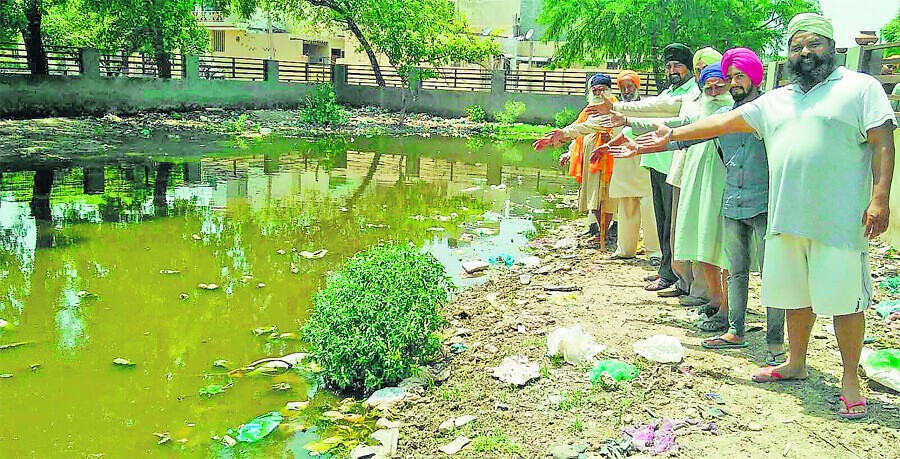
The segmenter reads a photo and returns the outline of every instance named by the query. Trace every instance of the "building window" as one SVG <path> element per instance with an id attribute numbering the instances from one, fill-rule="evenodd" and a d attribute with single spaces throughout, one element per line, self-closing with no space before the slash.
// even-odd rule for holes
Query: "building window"
<path id="1" fill-rule="evenodd" d="M 225 32 L 221 30 L 212 30 L 213 48 L 213 52 L 225 52 Z"/>

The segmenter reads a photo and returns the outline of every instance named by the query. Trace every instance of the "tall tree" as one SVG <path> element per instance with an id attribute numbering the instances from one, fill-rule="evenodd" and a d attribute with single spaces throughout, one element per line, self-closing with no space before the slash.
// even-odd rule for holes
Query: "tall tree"
<path id="1" fill-rule="evenodd" d="M 80 37 L 97 42 L 93 45 L 100 48 L 120 50 L 126 56 L 136 51 L 143 51 L 152 54 L 159 78 L 171 78 L 172 69 L 171 56 L 174 52 L 195 53 L 205 50 L 208 45 L 209 37 L 207 30 L 201 26 L 193 15 L 196 0 L 77 0 L 82 7 L 85 14 L 94 14 L 105 21 L 95 25 L 96 29 Z"/>
<path id="2" fill-rule="evenodd" d="M 541 39 L 561 42 L 554 57 L 554 66 L 564 66 L 576 63 L 599 63 L 607 59 L 619 59 L 624 66 L 636 68 L 652 68 L 659 82 L 663 81 L 661 55 L 663 47 L 668 43 L 681 42 L 693 48 L 709 46 L 722 50 L 738 46 L 748 47 L 765 56 L 772 56 L 784 49 L 784 33 L 791 18 L 799 12 L 820 12 L 818 0 L 618 0 L 614 2 L 606 0 L 544 0 L 544 8 L 538 21 L 547 26 L 547 32 Z"/>
<path id="3" fill-rule="evenodd" d="M 419 66 L 437 67 L 453 62 L 480 62 L 496 54 L 499 49 L 494 41 L 469 34 L 466 21 L 457 14 L 454 4 L 449 0 L 233 0 L 229 8 L 246 18 L 258 7 L 270 11 L 278 11 L 284 19 L 308 21 L 311 17 L 320 22 L 337 26 L 352 33 L 369 59 L 379 86 L 386 86 L 377 55 L 382 53 L 391 65 L 396 68 L 403 78 L 408 78 L 412 69 Z"/>
<path id="4" fill-rule="evenodd" d="M 28 65 L 31 75 L 47 75 L 49 71 L 48 59 L 43 45 L 42 22 L 45 9 L 52 0 L 0 0 L 0 38 L 10 39 L 20 34 L 25 45 Z"/>

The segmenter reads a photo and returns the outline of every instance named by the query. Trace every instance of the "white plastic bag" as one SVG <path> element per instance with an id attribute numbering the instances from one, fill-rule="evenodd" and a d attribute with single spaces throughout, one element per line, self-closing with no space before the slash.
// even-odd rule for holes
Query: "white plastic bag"
<path id="1" fill-rule="evenodd" d="M 653 362 L 666 363 L 677 363 L 683 360 L 685 352 L 679 340 L 675 337 L 667 335 L 655 335 L 647 339 L 635 342 L 633 346 L 635 353 Z"/>
<path id="2" fill-rule="evenodd" d="M 580 324 L 567 328 L 558 328 L 549 334 L 547 340 L 547 356 L 552 356 L 561 355 L 568 364 L 576 365 L 591 360 L 596 354 L 605 350 L 605 346 L 596 343 L 592 335 L 586 332 Z"/>
<path id="3" fill-rule="evenodd" d="M 866 377 L 879 383 L 884 386 L 894 390 L 900 392 L 900 371 L 894 368 L 890 369 L 877 369 L 873 367 L 869 360 L 869 358 L 874 351 L 865 347 L 862 351 L 860 362 L 860 366 L 864 369 Z"/>

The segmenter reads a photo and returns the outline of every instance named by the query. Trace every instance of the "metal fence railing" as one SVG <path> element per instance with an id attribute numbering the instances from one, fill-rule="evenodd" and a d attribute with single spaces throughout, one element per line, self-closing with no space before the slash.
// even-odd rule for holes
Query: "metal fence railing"
<path id="1" fill-rule="evenodd" d="M 506 90 L 511 92 L 565 95 L 582 95 L 586 92 L 587 78 L 593 73 L 582 70 L 515 70 L 507 73 L 506 80 Z M 651 73 L 639 73 L 641 84 L 640 92 L 645 95 L 656 95 L 656 79 Z M 620 72 L 616 71 L 606 71 L 613 81 L 612 90 L 618 90 L 616 80 Z"/>
<path id="2" fill-rule="evenodd" d="M 110 52 L 104 52 L 100 54 L 100 75 L 108 77 L 115 77 L 119 76 L 137 78 L 154 78 L 159 77 L 159 73 L 156 61 L 153 56 L 143 53 L 137 53 L 129 55 L 118 54 Z M 183 75 L 183 56 L 176 54 L 170 56 L 171 74 L 171 79 L 180 79 Z"/>
<path id="3" fill-rule="evenodd" d="M 491 91 L 491 73 L 483 69 L 477 68 L 453 68 L 441 68 L 433 69 L 436 75 L 434 78 L 428 78 L 422 82 L 422 89 L 428 89 L 454 90 L 465 91 Z"/>
<path id="4" fill-rule="evenodd" d="M 563 95 L 581 95 L 585 93 L 586 87 L 586 71 L 552 71 L 530 70 L 512 70 L 506 74 L 506 91 L 524 93 L 537 93 Z"/>
<path id="5" fill-rule="evenodd" d="M 317 84 L 326 83 L 331 82 L 332 66 L 323 64 L 312 64 L 300 62 L 295 62 L 279 61 L 278 67 L 279 69 L 279 81 L 291 83 L 312 83 Z"/>
<path id="6" fill-rule="evenodd" d="M 349 85 L 366 86 L 377 86 L 377 84 L 374 71 L 371 66 L 365 65 L 347 65 L 347 81 Z M 404 87 L 404 84 L 400 76 L 394 68 L 386 66 L 381 66 L 380 70 L 385 81 L 386 87 Z"/>
<path id="7" fill-rule="evenodd" d="M 47 56 L 50 75 L 80 75 L 79 50 L 75 48 L 52 46 L 44 46 L 44 50 Z M 30 74 L 25 45 L 21 43 L 0 43 L 0 74 Z"/>
<path id="8" fill-rule="evenodd" d="M 204 55 L 199 57 L 200 73 L 200 77 L 204 79 L 223 79 L 253 81 L 263 81 L 265 77 L 265 59 L 216 56 Z"/>
<path id="9" fill-rule="evenodd" d="M 510 92 L 555 95 L 584 95 L 586 88 L 586 80 L 590 73 L 584 70 L 513 70 L 504 73 L 504 90 Z M 198 71 L 200 78 L 249 81 L 264 81 L 266 77 L 266 59 L 203 55 L 198 57 Z M 477 92 L 491 92 L 494 72 L 481 68 L 444 67 L 425 70 L 431 76 L 422 81 L 421 88 L 425 90 L 447 90 Z M 125 54 L 120 51 L 104 51 L 99 53 L 99 74 L 105 77 L 160 78 L 156 61 L 152 54 L 141 53 Z M 299 62 L 278 61 L 278 81 L 286 83 L 319 84 L 331 82 L 334 65 Z M 75 48 L 45 46 L 52 75 L 76 75 L 81 73 L 80 51 Z M 30 75 L 24 44 L 0 44 L 0 74 Z M 374 69 L 369 65 L 346 65 L 347 84 L 358 86 L 377 86 Z M 385 65 L 380 70 L 387 87 L 401 88 L 407 85 L 393 66 Z M 183 78 L 185 68 L 183 54 L 171 54 L 171 79 Z M 655 77 L 649 73 L 639 73 L 641 80 L 641 93 L 655 94 Z M 614 81 L 619 71 L 607 71 Z M 617 90 L 615 82 L 612 89 Z"/>
<path id="10" fill-rule="evenodd" d="M 24 45 L 20 44 L 13 44 L 5 43 L 0 45 L 0 74 L 15 74 L 26 75 L 30 74 L 26 57 Z"/>

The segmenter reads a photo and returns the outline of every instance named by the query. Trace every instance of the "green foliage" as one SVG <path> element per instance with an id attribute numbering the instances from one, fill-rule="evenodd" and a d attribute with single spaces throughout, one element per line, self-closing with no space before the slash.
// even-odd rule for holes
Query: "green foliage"
<path id="1" fill-rule="evenodd" d="M 897 16 L 882 28 L 880 35 L 883 42 L 888 43 L 900 41 L 900 12 L 898 12 Z M 896 47 L 892 48 L 884 49 L 884 57 L 888 57 L 900 54 L 900 47 Z"/>
<path id="2" fill-rule="evenodd" d="M 524 447 L 513 440 L 496 428 L 492 435 L 485 435 L 476 437 L 472 440 L 471 451 L 477 453 L 492 453 L 492 457 L 498 457 L 497 454 L 506 455 L 515 455 L 515 457 L 524 454 Z"/>
<path id="3" fill-rule="evenodd" d="M 495 118 L 497 122 L 505 124 L 514 124 L 526 110 L 526 104 L 522 102 L 509 100 L 505 104 L 504 109 L 496 114 Z"/>
<path id="4" fill-rule="evenodd" d="M 313 90 L 311 95 L 306 99 L 305 105 L 300 112 L 300 119 L 303 123 L 312 124 L 320 126 L 340 126 L 346 124 L 349 116 L 346 110 L 342 106 L 337 103 L 336 95 L 332 85 L 329 83 L 316 86 Z"/>
<path id="5" fill-rule="evenodd" d="M 576 120 L 580 112 L 576 109 L 570 107 L 566 107 L 566 108 L 558 112 L 554 116 L 554 126 L 558 128 L 562 128 L 567 126 L 572 123 Z"/>
<path id="6" fill-rule="evenodd" d="M 468 107 L 466 111 L 468 119 L 473 122 L 478 123 L 484 122 L 486 118 L 486 112 L 481 106 L 476 104 Z"/>
<path id="7" fill-rule="evenodd" d="M 441 341 L 434 333 L 446 323 L 441 314 L 453 285 L 441 266 L 434 257 L 407 246 L 388 245 L 374 247 L 349 259 L 342 268 L 329 278 L 326 287 L 315 295 L 313 310 L 303 332 L 313 358 L 323 367 L 323 377 L 337 388 L 370 390 L 398 382 L 409 375 L 419 364 L 433 356 L 440 349 Z"/>
<path id="8" fill-rule="evenodd" d="M 119 53 L 126 56 L 140 51 L 157 57 L 156 63 L 161 76 L 166 76 L 167 72 L 161 67 L 168 64 L 168 59 L 162 57 L 178 53 L 202 53 L 209 45 L 209 33 L 193 16 L 196 0 L 66 0 L 66 3 L 56 3 L 47 9 L 42 26 L 48 44 L 79 47 L 92 47 Z"/>
<path id="9" fill-rule="evenodd" d="M 457 12 L 455 2 L 451 0 L 221 0 L 229 4 L 230 10 L 246 18 L 259 8 L 273 12 L 281 18 L 294 22 L 309 22 L 310 18 L 326 26 L 338 27 L 351 33 L 360 44 L 360 50 L 370 53 L 370 62 L 380 52 L 405 80 L 416 67 L 439 67 L 455 62 L 481 63 L 490 57 L 499 54 L 499 47 L 494 40 L 469 34 L 469 25 Z"/>
<path id="10" fill-rule="evenodd" d="M 554 66 L 566 66 L 576 62 L 599 63 L 609 59 L 618 59 L 625 68 L 647 69 L 652 66 L 657 74 L 661 74 L 660 58 L 663 47 L 672 42 L 682 42 L 694 49 L 705 46 L 711 46 L 721 51 L 738 46 L 750 47 L 765 57 L 772 57 L 784 49 L 784 34 L 789 21 L 796 13 L 820 10 L 817 0 L 725 0 L 712 2 L 693 0 L 625 0 L 615 1 L 545 0 L 539 21 L 548 27 L 544 40 L 561 42 L 553 59 Z"/>
<path id="11" fill-rule="evenodd" d="M 230 133 L 239 133 L 243 132 L 252 125 L 249 115 L 245 114 L 242 114 L 237 117 L 223 123 L 225 130 Z"/>

